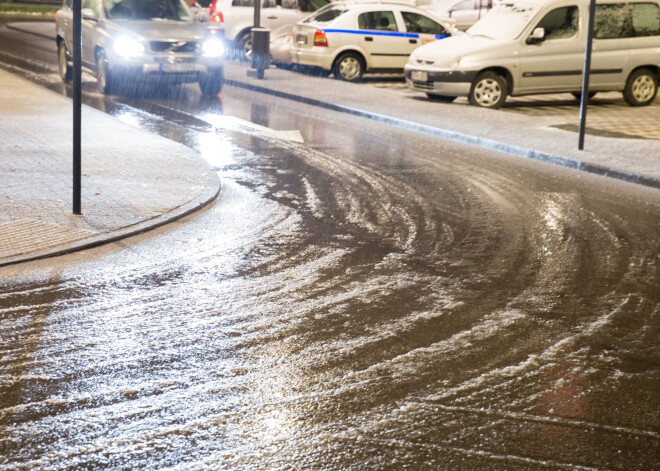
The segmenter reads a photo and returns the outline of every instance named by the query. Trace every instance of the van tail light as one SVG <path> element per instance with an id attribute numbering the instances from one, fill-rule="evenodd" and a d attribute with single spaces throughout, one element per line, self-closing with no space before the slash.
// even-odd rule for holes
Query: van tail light
<path id="1" fill-rule="evenodd" d="M 210 21 L 214 23 L 222 23 L 224 22 L 224 18 L 221 11 L 216 11 L 217 5 L 217 0 L 213 0 L 210 5 L 209 11 Z"/>
<path id="2" fill-rule="evenodd" d="M 328 47 L 328 43 L 327 38 L 324 31 L 320 30 L 316 30 L 314 36 L 314 46 Z"/>

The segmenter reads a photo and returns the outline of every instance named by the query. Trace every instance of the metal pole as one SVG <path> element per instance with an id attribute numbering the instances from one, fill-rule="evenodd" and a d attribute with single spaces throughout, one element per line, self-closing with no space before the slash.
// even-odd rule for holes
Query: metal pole
<path id="1" fill-rule="evenodd" d="M 81 211 L 81 57 L 82 41 L 81 18 L 81 0 L 73 0 L 73 87 L 72 91 L 73 95 L 73 214 L 78 215 L 82 214 Z"/>
<path id="2" fill-rule="evenodd" d="M 253 0 L 255 1 L 254 8 L 254 23 L 253 28 L 260 28 L 260 22 L 261 4 L 261 0 Z"/>
<path id="3" fill-rule="evenodd" d="M 586 124 L 586 119 L 589 96 L 589 87 L 591 63 L 591 58 L 594 26 L 595 6 L 595 0 L 591 0 L 589 7 L 589 14 L 584 66 L 583 71 L 583 79 L 581 96 L 580 115 L 579 136 L 578 149 L 583 151 L 584 145 L 584 139 Z"/>

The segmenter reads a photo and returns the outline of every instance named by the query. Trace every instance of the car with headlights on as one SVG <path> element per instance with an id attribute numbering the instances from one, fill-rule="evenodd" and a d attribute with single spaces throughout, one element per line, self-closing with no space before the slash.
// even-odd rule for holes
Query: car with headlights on
<path id="1" fill-rule="evenodd" d="M 392 3 L 363 1 L 359 2 L 338 1 L 330 4 L 295 25 L 293 31 L 292 62 L 299 65 L 316 67 L 333 74 L 336 78 L 348 81 L 359 81 L 365 72 L 402 72 L 411 52 L 421 45 L 459 33 L 451 22 L 440 19 L 408 3 Z"/>
<path id="2" fill-rule="evenodd" d="M 184 0 L 83 0 L 81 14 L 82 43 L 81 58 L 82 66 L 96 75 L 98 91 L 106 95 L 120 90 L 120 85 L 128 86 L 136 82 L 150 82 L 154 84 L 169 84 L 197 82 L 203 95 L 215 95 L 222 89 L 225 48 L 221 30 L 208 27 L 194 19 Z M 56 14 L 56 36 L 59 74 L 65 82 L 72 79 L 73 24 L 73 0 L 66 0 Z"/>

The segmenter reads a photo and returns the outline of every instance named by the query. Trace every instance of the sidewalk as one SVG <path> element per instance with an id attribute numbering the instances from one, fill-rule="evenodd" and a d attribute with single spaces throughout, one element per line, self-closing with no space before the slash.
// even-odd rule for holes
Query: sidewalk
<path id="1" fill-rule="evenodd" d="M 99 111 L 83 106 L 83 216 L 71 216 L 71 136 L 72 100 L 0 70 L 0 202 L 0 266 L 54 255 L 119 239 L 168 222 L 191 212 L 213 200 L 219 194 L 218 178 L 195 152 L 180 144 L 133 128 Z M 423 95 L 411 92 L 401 84 L 385 85 L 377 81 L 355 84 L 311 76 L 270 67 L 262 80 L 248 76 L 248 65 L 229 61 L 225 68 L 226 88 L 239 87 L 286 98 L 332 110 L 409 128 L 439 137 L 660 189 L 660 139 L 655 137 L 660 129 L 660 98 L 650 107 L 632 108 L 624 104 L 619 93 L 599 94 L 589 109 L 584 151 L 577 151 L 579 108 L 569 94 L 555 96 L 514 98 L 501 110 L 490 110 L 469 106 L 462 98 L 451 104 L 431 102 Z M 52 23 L 13 23 L 14 28 L 46 37 L 55 34 Z M 117 153 L 116 136 L 122 136 L 122 154 Z M 92 129 L 104 130 L 96 135 L 91 134 Z"/>
<path id="2" fill-rule="evenodd" d="M 84 127 L 82 134 L 82 216 L 72 215 L 72 104 L 71 100 L 0 69 L 0 244 L 0 266 L 51 256 L 98 245 L 133 235 L 169 222 L 192 212 L 213 200 L 219 192 L 219 179 L 199 155 L 183 145 L 132 127 L 100 111 L 83 105 L 82 112 Z"/>

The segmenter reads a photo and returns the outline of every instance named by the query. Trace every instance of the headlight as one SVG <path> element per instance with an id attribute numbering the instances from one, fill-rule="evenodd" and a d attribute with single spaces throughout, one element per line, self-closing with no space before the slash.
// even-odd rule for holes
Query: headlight
<path id="1" fill-rule="evenodd" d="M 212 38 L 204 41 L 202 48 L 202 54 L 206 57 L 219 57 L 223 56 L 225 52 L 225 48 L 224 44 L 222 40 L 217 38 Z"/>
<path id="2" fill-rule="evenodd" d="M 123 36 L 116 39 L 113 44 L 113 49 L 116 54 L 123 57 L 136 57 L 144 53 L 144 44 L 134 38 Z"/>

